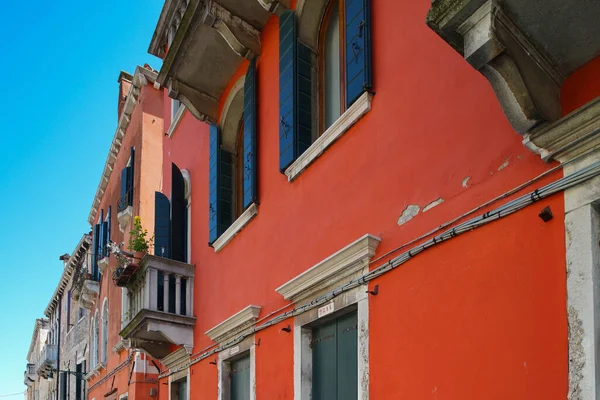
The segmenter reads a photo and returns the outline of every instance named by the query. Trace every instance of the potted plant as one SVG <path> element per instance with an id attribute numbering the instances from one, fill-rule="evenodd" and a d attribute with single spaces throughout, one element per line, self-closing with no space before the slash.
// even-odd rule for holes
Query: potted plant
<path id="1" fill-rule="evenodd" d="M 134 224 L 133 228 L 130 232 L 129 243 L 129 250 L 134 252 L 134 259 L 141 260 L 146 253 L 148 253 L 153 244 L 154 237 L 149 237 L 147 230 L 142 228 L 141 219 L 139 216 L 134 216 Z"/>

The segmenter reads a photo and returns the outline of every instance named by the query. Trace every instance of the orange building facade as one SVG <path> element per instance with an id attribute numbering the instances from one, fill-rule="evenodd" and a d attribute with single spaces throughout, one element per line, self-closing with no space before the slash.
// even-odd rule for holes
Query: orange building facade
<path id="1" fill-rule="evenodd" d="M 577 0 L 558 22 L 535 10 L 535 5 L 509 0 L 501 4 L 485 0 L 389 2 L 379 0 L 166 0 L 148 51 L 163 60 L 160 71 L 139 67 L 133 76 L 120 76 L 119 123 L 89 218 L 94 239 L 92 269 L 81 296 L 92 316 L 87 381 L 90 399 L 292 399 L 297 400 L 408 399 L 595 399 L 600 393 L 596 289 L 600 287 L 599 214 L 600 132 L 600 45 L 595 25 L 586 18 L 600 7 Z M 150 250 L 134 254 L 127 248 L 136 216 L 153 239 Z M 565 23 L 579 17 L 580 24 Z"/>

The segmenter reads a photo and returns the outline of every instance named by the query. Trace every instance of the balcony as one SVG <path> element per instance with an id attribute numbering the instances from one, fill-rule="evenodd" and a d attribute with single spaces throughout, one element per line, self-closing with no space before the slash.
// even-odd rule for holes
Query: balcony
<path id="1" fill-rule="evenodd" d="M 140 267 L 126 286 L 127 294 L 123 325 L 120 335 L 124 340 L 129 340 L 132 347 L 141 348 L 153 357 L 161 359 L 171 353 L 173 345 L 183 346 L 190 351 L 193 346 L 193 331 L 196 319 L 193 315 L 194 265 L 146 254 L 140 263 Z"/>
<path id="2" fill-rule="evenodd" d="M 36 374 L 35 370 L 36 365 L 29 363 L 31 364 L 27 364 L 26 369 L 24 373 L 24 384 L 29 387 L 32 386 L 36 379 Z"/>
<path id="3" fill-rule="evenodd" d="M 46 344 L 42 350 L 36 366 L 36 374 L 46 379 L 50 371 L 57 368 L 57 362 L 58 356 L 57 345 Z"/>
<path id="4" fill-rule="evenodd" d="M 170 97 L 180 100 L 197 119 L 217 122 L 218 102 L 231 78 L 244 59 L 251 59 L 261 53 L 260 33 L 273 13 L 277 14 L 290 7 L 291 0 L 260 0 L 256 1 L 224 0 L 167 0 L 161 13 L 149 50 L 151 54 L 163 59 L 163 66 L 157 79 L 160 84 L 169 88 Z"/>

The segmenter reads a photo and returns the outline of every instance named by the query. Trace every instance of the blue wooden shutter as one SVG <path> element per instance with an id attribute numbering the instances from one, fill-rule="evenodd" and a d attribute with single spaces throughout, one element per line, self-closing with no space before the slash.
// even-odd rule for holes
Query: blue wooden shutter
<path id="1" fill-rule="evenodd" d="M 297 39 L 296 17 L 294 11 L 289 10 L 280 15 L 280 58 L 279 62 L 280 84 L 280 167 L 281 173 L 302 154 L 311 144 L 312 108 L 312 52 L 309 47 L 301 43 Z"/>
<path id="2" fill-rule="evenodd" d="M 99 239 L 100 229 L 100 225 L 96 224 L 93 228 L 93 232 L 92 261 L 92 269 L 91 273 L 92 275 L 92 279 L 99 282 L 99 272 L 97 263 L 98 257 L 97 251 Z"/>
<path id="3" fill-rule="evenodd" d="M 209 244 L 211 245 L 219 236 L 219 219 L 218 215 L 219 193 L 219 172 L 220 142 L 219 128 L 215 125 L 210 125 L 209 168 Z"/>
<path id="4" fill-rule="evenodd" d="M 165 195 L 159 192 L 155 192 L 155 212 L 154 225 L 155 229 L 154 238 L 154 254 L 166 258 L 171 258 L 171 218 L 170 220 L 171 212 L 170 201 Z"/>
<path id="5" fill-rule="evenodd" d="M 348 108 L 365 91 L 370 89 L 372 85 L 371 46 L 370 7 L 370 0 L 345 0 L 346 52 L 346 98 Z"/>
<path id="6" fill-rule="evenodd" d="M 244 209 L 257 200 L 257 90 L 256 67 L 256 59 L 253 58 L 246 74 L 244 88 L 244 122 L 243 145 L 244 149 L 243 166 L 243 205 Z"/>
<path id="7" fill-rule="evenodd" d="M 297 68 L 296 57 L 297 46 L 296 19 L 294 11 L 288 10 L 281 14 L 279 21 L 280 25 L 279 65 L 280 105 L 279 135 L 280 153 L 280 170 L 283 172 L 296 158 L 296 153 L 294 150 L 294 134 L 296 123 L 296 72 Z"/>
<path id="8" fill-rule="evenodd" d="M 131 146 L 130 155 L 130 165 L 126 168 L 128 168 L 128 180 L 127 178 L 128 186 L 127 190 L 128 192 L 128 205 L 133 205 L 133 199 L 134 179 L 134 175 L 135 153 L 135 148 Z"/>
<path id="9" fill-rule="evenodd" d="M 129 180 L 128 176 L 129 172 L 129 168 L 125 167 L 121 173 L 121 184 L 120 197 L 118 207 L 119 211 L 125 210 L 129 204 L 128 203 L 128 188 Z"/>
<path id="10" fill-rule="evenodd" d="M 104 250 L 106 238 L 105 234 L 104 213 L 104 212 L 105 211 L 101 210 L 99 221 L 99 235 L 98 246 L 96 249 L 97 258 L 98 260 L 103 258 L 104 256 Z"/>
<path id="11" fill-rule="evenodd" d="M 171 258 L 175 260 L 185 262 L 187 253 L 187 225 L 186 221 L 187 211 L 187 202 L 185 198 L 185 182 L 182 174 L 178 167 L 173 162 L 172 167 L 172 172 L 171 211 Z"/>
<path id="12" fill-rule="evenodd" d="M 111 212 L 111 206 L 109 206 L 108 209 L 106 220 L 106 233 L 107 231 L 106 238 L 107 236 L 106 245 L 110 244 L 111 236 L 111 217 L 112 219 Z M 106 250 L 106 256 L 110 256 L 110 250 L 106 246 L 105 252 Z"/>

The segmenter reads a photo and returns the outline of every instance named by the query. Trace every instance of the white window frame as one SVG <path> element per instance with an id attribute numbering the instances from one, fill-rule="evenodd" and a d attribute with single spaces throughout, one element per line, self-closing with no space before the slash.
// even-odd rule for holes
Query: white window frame
<path id="1" fill-rule="evenodd" d="M 181 348 L 160 360 L 171 373 L 168 379 L 168 400 L 179 400 L 172 398 L 172 384 L 186 379 L 187 387 L 186 399 L 189 400 L 191 399 L 190 383 L 191 385 L 189 364 L 190 358 L 190 352 L 185 348 Z"/>
<path id="2" fill-rule="evenodd" d="M 102 363 L 106 365 L 108 358 L 108 347 L 109 323 L 108 300 L 106 297 L 103 302 L 102 311 L 102 338 L 101 357 Z"/>
<path id="3" fill-rule="evenodd" d="M 231 363 L 245 355 L 249 355 L 250 361 L 250 385 L 249 390 L 250 396 L 250 400 L 256 400 L 256 368 L 255 345 L 255 340 L 254 335 L 251 335 L 235 346 L 229 348 L 219 353 L 218 358 L 218 400 L 230 400 L 231 396 L 230 392 L 231 388 L 231 380 L 230 376 L 231 368 Z"/>
<path id="4" fill-rule="evenodd" d="M 310 400 L 312 395 L 312 350 L 310 345 L 313 327 L 320 319 L 333 315 L 342 315 L 349 311 L 348 307 L 356 307 L 358 327 L 358 400 L 369 400 L 369 303 L 368 284 L 363 284 L 351 290 L 344 292 L 325 304 L 294 317 L 294 400 Z M 291 301 L 297 306 L 306 304 L 354 279 L 366 274 L 369 270 L 369 261 L 374 256 L 381 239 L 372 235 L 367 234 L 356 240 L 281 286 L 277 290 L 285 299 Z"/>

